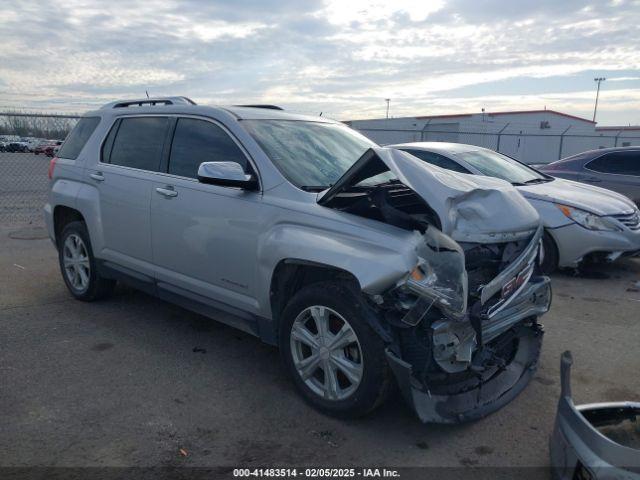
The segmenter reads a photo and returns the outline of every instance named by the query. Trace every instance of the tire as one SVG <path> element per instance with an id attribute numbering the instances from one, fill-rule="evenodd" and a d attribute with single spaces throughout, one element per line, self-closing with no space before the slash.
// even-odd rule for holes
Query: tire
<path id="1" fill-rule="evenodd" d="M 555 241 L 545 229 L 542 240 L 543 256 L 540 264 L 540 268 L 543 274 L 548 275 L 552 273 L 557 269 L 559 256 L 557 247 Z"/>
<path id="2" fill-rule="evenodd" d="M 76 299 L 89 302 L 108 297 L 113 291 L 116 284 L 115 280 L 103 278 L 99 275 L 95 258 L 92 249 L 89 235 L 85 223 L 80 221 L 74 221 L 66 225 L 61 233 L 58 244 L 58 254 L 61 273 L 64 281 L 69 291 Z"/>
<path id="3" fill-rule="evenodd" d="M 359 293 L 344 282 L 321 282 L 304 287 L 294 295 L 285 308 L 280 322 L 279 339 L 281 356 L 296 386 L 306 401 L 323 413 L 342 418 L 356 418 L 367 414 L 382 404 L 389 394 L 392 385 L 390 369 L 386 358 L 384 342 L 371 328 L 364 316 L 364 305 Z M 326 350 L 328 343 L 319 338 L 317 318 L 312 317 L 314 311 L 318 318 L 326 318 L 329 332 L 324 338 L 331 339 L 339 331 L 347 332 L 350 327 L 356 341 L 334 349 Z M 300 366 L 301 356 L 308 355 L 304 360 L 309 360 L 315 351 L 319 359 L 312 375 L 304 380 L 296 365 Z M 301 324 L 311 334 L 320 347 L 315 350 L 299 338 Z M 327 364 L 335 382 L 328 381 L 322 367 Z M 350 336 L 344 337 L 346 343 L 354 337 Z M 326 388 L 327 385 L 335 385 L 336 389 Z M 350 368 L 343 371 L 345 364 Z M 353 381 L 359 374 L 359 381 Z M 348 370 L 351 376 L 345 375 Z"/>

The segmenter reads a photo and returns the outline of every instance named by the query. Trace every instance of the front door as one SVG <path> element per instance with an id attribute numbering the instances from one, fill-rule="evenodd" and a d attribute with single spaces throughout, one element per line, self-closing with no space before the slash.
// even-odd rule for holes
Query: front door
<path id="1" fill-rule="evenodd" d="M 220 125 L 208 120 L 192 118 L 179 118 L 175 127 L 166 174 L 153 183 L 151 206 L 152 240 L 158 287 L 186 296 L 193 294 L 204 297 L 244 311 L 257 312 L 258 308 L 255 296 L 254 279 L 256 273 L 257 240 L 261 229 L 261 193 L 234 188 L 204 184 L 197 181 L 197 171 L 200 163 L 215 161 L 236 161 L 246 169 L 250 168 L 246 155 L 231 137 Z"/>

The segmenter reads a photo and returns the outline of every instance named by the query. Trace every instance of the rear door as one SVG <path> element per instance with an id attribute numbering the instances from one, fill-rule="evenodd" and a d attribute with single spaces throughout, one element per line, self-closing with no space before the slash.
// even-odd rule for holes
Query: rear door
<path id="1" fill-rule="evenodd" d="M 636 204 L 640 204 L 640 150 L 629 150 L 607 153 L 584 165 L 584 170 L 581 176 L 582 181 L 615 191 L 623 194 L 632 199 Z"/>
<path id="2" fill-rule="evenodd" d="M 262 228 L 262 205 L 260 192 L 200 183 L 197 179 L 197 170 L 201 162 L 232 161 L 239 163 L 247 173 L 252 169 L 246 153 L 222 125 L 209 119 L 184 117 L 176 119 L 165 176 L 159 175 L 153 185 L 151 207 L 153 255 L 156 266 L 156 277 L 159 289 L 201 301 L 208 298 L 245 311 L 257 312 L 254 283 L 256 273 L 257 241 Z"/>
<path id="3" fill-rule="evenodd" d="M 150 281 L 153 276 L 153 263 L 151 243 L 150 206 L 153 180 L 159 170 L 171 119 L 161 116 L 122 117 L 115 122 L 103 144 L 100 162 L 87 169 L 87 181 L 93 184 L 99 193 L 100 217 L 104 242 L 101 250 L 97 256 L 116 265 L 146 275 Z"/>

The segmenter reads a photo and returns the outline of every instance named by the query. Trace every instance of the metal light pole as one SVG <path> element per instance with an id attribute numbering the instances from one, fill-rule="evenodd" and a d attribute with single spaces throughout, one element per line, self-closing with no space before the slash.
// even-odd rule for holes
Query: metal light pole
<path id="1" fill-rule="evenodd" d="M 386 119 L 390 118 L 389 117 L 389 111 L 390 99 L 388 98 L 386 99 L 385 100 L 387 105 L 386 106 Z"/>
<path id="2" fill-rule="evenodd" d="M 600 86 L 601 82 L 606 80 L 606 78 L 602 77 L 597 77 L 599 78 L 594 78 L 594 81 L 597 82 L 597 90 L 595 104 L 593 116 L 593 121 L 595 122 L 599 96 Z"/>

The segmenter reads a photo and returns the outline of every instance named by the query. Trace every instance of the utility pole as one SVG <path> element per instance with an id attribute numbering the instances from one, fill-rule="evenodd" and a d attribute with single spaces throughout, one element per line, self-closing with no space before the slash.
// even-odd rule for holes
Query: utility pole
<path id="1" fill-rule="evenodd" d="M 389 111 L 390 99 L 388 98 L 386 99 L 385 100 L 387 105 L 386 106 L 386 119 L 390 118 L 389 117 Z"/>
<path id="2" fill-rule="evenodd" d="M 593 121 L 595 122 L 599 96 L 600 86 L 601 82 L 606 80 L 606 78 L 602 77 L 597 77 L 599 78 L 594 78 L 594 81 L 597 82 L 597 90 L 595 104 L 593 116 Z"/>

